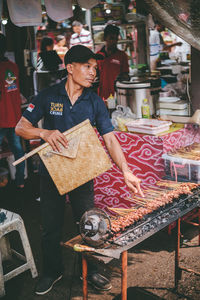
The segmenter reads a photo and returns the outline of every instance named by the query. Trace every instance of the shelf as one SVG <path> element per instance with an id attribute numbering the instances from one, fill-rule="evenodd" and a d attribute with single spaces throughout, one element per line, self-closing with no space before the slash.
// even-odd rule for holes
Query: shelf
<path id="1" fill-rule="evenodd" d="M 135 41 L 133 40 L 119 40 L 117 44 L 123 44 L 128 43 L 132 43 Z M 94 42 L 94 46 L 95 45 L 105 44 L 105 42 L 103 41 L 101 42 Z"/>

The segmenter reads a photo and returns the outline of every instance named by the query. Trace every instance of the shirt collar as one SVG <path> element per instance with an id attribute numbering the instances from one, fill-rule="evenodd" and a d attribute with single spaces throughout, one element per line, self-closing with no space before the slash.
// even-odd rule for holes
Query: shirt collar
<path id="1" fill-rule="evenodd" d="M 67 79 L 65 79 L 61 81 L 60 84 L 59 91 L 60 95 L 63 95 L 68 97 L 65 87 L 65 86 Z M 83 92 L 79 98 L 77 99 L 79 100 L 83 99 L 84 100 L 88 99 L 91 93 L 91 92 L 90 88 L 84 88 Z"/>
<path id="2" fill-rule="evenodd" d="M 105 57 L 108 57 L 108 54 L 104 45 L 101 50 L 98 52 L 101 54 Z M 115 49 L 115 50 L 110 56 L 118 51 L 118 48 Z"/>

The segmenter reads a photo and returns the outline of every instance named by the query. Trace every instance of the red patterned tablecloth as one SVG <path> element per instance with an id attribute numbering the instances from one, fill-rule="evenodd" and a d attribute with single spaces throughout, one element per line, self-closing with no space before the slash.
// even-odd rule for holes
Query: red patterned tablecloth
<path id="1" fill-rule="evenodd" d="M 200 128 L 192 125 L 188 125 L 184 128 L 179 130 L 162 136 L 155 136 L 125 132 L 114 132 L 122 148 L 127 160 L 129 166 L 133 173 L 141 179 L 143 187 L 148 184 L 154 185 L 156 181 L 161 179 L 165 175 L 164 164 L 162 157 L 162 154 L 171 150 L 186 146 L 196 142 L 200 143 Z M 122 174 L 114 163 L 113 166 L 110 170 L 99 176 L 94 180 L 95 198 L 95 205 L 102 209 L 107 210 L 107 207 L 122 207 L 126 208 L 130 206 L 130 203 L 124 199 L 131 194 L 130 193 L 124 182 Z"/>

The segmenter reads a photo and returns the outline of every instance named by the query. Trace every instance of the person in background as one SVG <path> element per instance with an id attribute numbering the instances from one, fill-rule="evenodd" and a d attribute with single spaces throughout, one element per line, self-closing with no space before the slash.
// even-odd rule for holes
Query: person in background
<path id="1" fill-rule="evenodd" d="M 15 133 L 15 127 L 17 123 L 21 117 L 21 100 L 18 76 L 19 78 L 19 73 L 17 65 L 9 60 L 5 57 L 6 47 L 6 37 L 0 32 L 0 146 L 5 136 L 7 138 L 8 144 L 10 149 L 14 155 L 15 159 L 16 160 L 23 156 L 24 154 L 20 139 Z M 24 187 L 24 178 L 25 162 L 16 166 L 15 182 L 17 187 L 21 189 Z"/>
<path id="2" fill-rule="evenodd" d="M 68 50 L 68 48 L 66 46 L 66 39 L 64 35 L 57 35 L 55 39 L 56 40 L 56 44 L 54 45 L 54 49 L 61 58 L 62 60 L 62 56 L 64 59 L 64 56 Z"/>
<path id="3" fill-rule="evenodd" d="M 90 32 L 89 31 L 84 29 L 82 23 L 81 23 L 78 21 L 73 21 L 72 26 L 72 28 L 74 32 L 71 37 L 70 40 L 70 48 L 75 45 L 83 45 L 91 49 L 93 48 L 93 43 Z"/>
<path id="4" fill-rule="evenodd" d="M 126 185 L 134 193 L 138 193 L 143 196 L 140 186 L 140 180 L 135 176 L 129 168 L 121 147 L 113 132 L 113 127 L 110 120 L 107 109 L 102 99 L 95 93 L 90 88 L 96 76 L 97 63 L 96 59 L 97 55 L 88 48 L 80 44 L 69 49 L 65 56 L 65 63 L 68 74 L 67 79 L 40 92 L 26 110 L 16 127 L 16 133 L 26 139 L 41 138 L 46 142 L 48 142 L 54 151 L 60 151 L 60 143 L 67 148 L 68 142 L 63 132 L 89 118 L 92 126 L 96 126 L 97 129 L 102 136 L 109 153 L 116 164 L 122 171 Z M 55 283 L 62 278 L 63 268 L 60 243 L 62 238 L 62 230 L 64 219 L 64 210 L 66 199 L 66 195 L 61 196 L 43 163 L 41 166 L 40 187 L 40 197 L 42 230 L 43 268 L 44 275 L 37 283 L 35 292 L 39 295 L 43 295 L 50 291 Z M 75 221 L 79 222 L 82 215 L 88 210 L 94 207 L 94 196 L 93 179 L 68 193 Z M 110 290 L 111 284 L 107 278 L 99 273 L 95 265 L 88 266 L 88 280 L 93 286 L 99 290 Z M 44 117 L 44 128 L 36 128 L 35 124 Z"/>
<path id="5" fill-rule="evenodd" d="M 165 43 L 161 34 L 161 32 L 165 30 L 165 27 L 159 23 L 157 22 L 155 22 L 155 24 L 154 28 L 150 28 L 149 37 L 150 58 L 150 67 L 151 71 L 154 71 L 156 68 L 160 57 L 160 53 L 163 51 L 170 51 L 172 47 L 179 46 L 183 45 L 182 44 L 181 42 L 177 42 L 169 44 L 167 44 Z"/>
<path id="6" fill-rule="evenodd" d="M 55 41 L 56 39 L 56 44 L 55 44 L 53 49 L 57 51 L 57 53 L 61 53 L 61 52 L 65 54 L 67 54 L 65 53 L 69 50 L 68 49 L 66 46 L 66 40 L 64 35 L 59 34 L 59 35 L 56 36 Z"/>
<path id="7" fill-rule="evenodd" d="M 55 50 L 53 50 L 54 46 L 54 42 L 52 38 L 47 36 L 44 36 L 41 41 L 40 53 L 39 54 L 37 65 L 37 71 L 55 71 L 59 69 L 59 65 L 62 65 L 62 61 Z"/>
<path id="8" fill-rule="evenodd" d="M 119 28 L 114 25 L 110 24 L 105 27 L 104 32 L 104 36 L 105 44 L 100 51 L 96 52 L 104 57 L 102 58 L 104 59 L 98 60 L 99 80 L 99 84 L 98 93 L 101 98 L 107 99 L 111 94 L 114 96 L 115 89 L 114 84 L 117 78 L 121 80 L 129 80 L 129 74 L 128 76 L 129 71 L 128 58 L 127 54 L 123 51 L 122 51 L 117 48 L 117 44 L 119 36 Z"/>

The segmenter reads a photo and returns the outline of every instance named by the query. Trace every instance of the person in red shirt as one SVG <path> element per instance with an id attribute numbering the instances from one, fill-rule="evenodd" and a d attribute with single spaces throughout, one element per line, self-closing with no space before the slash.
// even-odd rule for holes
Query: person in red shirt
<path id="1" fill-rule="evenodd" d="M 96 53 L 103 55 L 104 59 L 98 60 L 99 78 L 99 82 L 98 93 L 101 98 L 107 99 L 111 93 L 114 97 L 114 84 L 116 79 L 120 77 L 120 79 L 125 80 L 130 80 L 128 75 L 129 71 L 128 58 L 126 52 L 122 51 L 117 48 L 117 44 L 119 35 L 119 27 L 110 24 L 105 27 L 104 32 L 104 39 L 106 43 L 101 50 Z"/>
<path id="2" fill-rule="evenodd" d="M 6 37 L 0 33 L 0 146 L 5 136 L 6 137 L 10 148 L 16 160 L 23 156 L 24 152 L 21 144 L 20 139 L 15 133 L 15 127 L 21 117 L 21 99 L 19 87 L 18 76 L 18 68 L 16 64 L 10 61 L 5 57 L 6 47 Z M 22 188 L 24 187 L 24 175 L 25 163 L 17 165 L 16 170 L 15 179 L 17 187 Z"/>

